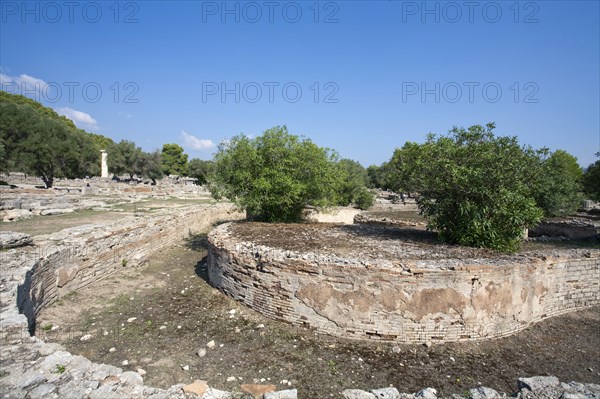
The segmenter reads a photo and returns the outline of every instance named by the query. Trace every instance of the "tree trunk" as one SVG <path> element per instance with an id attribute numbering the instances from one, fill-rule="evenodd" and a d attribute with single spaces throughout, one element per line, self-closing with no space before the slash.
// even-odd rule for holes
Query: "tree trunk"
<path id="1" fill-rule="evenodd" d="M 45 184 L 47 189 L 52 188 L 53 182 L 53 176 L 42 176 L 42 178 Z"/>

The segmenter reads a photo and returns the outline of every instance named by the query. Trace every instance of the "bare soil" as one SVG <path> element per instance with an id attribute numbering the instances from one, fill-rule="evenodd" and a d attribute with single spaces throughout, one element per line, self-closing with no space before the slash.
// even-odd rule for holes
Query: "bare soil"
<path id="1" fill-rule="evenodd" d="M 144 369 L 147 373 L 144 377 L 146 384 L 163 387 L 203 378 L 216 388 L 237 391 L 242 383 L 260 382 L 276 384 L 280 390 L 290 386 L 299 389 L 299 398 L 339 397 L 339 392 L 348 388 L 368 389 L 395 386 L 402 392 L 414 392 L 426 387 L 435 387 L 441 395 L 464 394 L 470 388 L 482 385 L 509 393 L 517 390 L 516 379 L 522 376 L 555 375 L 562 381 L 600 383 L 600 306 L 545 320 L 513 336 L 484 342 L 438 344 L 428 348 L 421 345 L 398 345 L 346 340 L 317 334 L 310 330 L 270 320 L 232 300 L 210 286 L 206 280 L 206 236 L 195 236 L 177 246 L 157 254 L 142 266 L 128 269 L 91 287 L 66 296 L 44 311 L 38 319 L 37 335 L 64 345 L 72 352 L 83 355 L 96 362 L 112 364 L 127 370 Z M 276 237 L 263 230 L 260 224 L 240 224 L 242 232 L 259 240 L 278 240 L 292 233 L 282 226 Z M 435 237 L 421 231 L 415 240 L 426 245 L 437 245 Z M 318 238 L 307 237 L 312 248 L 317 248 Z M 86 341 L 79 340 L 86 333 L 93 337 Z M 196 354 L 201 348 L 207 351 L 203 357 Z M 211 340 L 216 343 L 213 349 L 206 347 Z M 227 377 L 236 377 L 235 381 L 227 381 Z"/>

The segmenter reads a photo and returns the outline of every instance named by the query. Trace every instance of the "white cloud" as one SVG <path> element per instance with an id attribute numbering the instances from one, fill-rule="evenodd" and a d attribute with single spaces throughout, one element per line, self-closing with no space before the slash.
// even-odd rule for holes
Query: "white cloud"
<path id="1" fill-rule="evenodd" d="M 212 140 L 208 139 L 201 139 L 194 136 L 182 130 L 181 132 L 181 136 L 185 146 L 189 147 L 195 150 L 203 150 L 213 148 L 215 145 Z"/>
<path id="2" fill-rule="evenodd" d="M 86 113 L 72 109 L 68 107 L 64 107 L 55 109 L 57 113 L 65 116 L 70 119 L 79 127 L 95 129 L 99 128 L 96 120 L 90 115 Z"/>
<path id="3" fill-rule="evenodd" d="M 0 88 L 3 90 L 13 94 L 21 94 L 35 97 L 34 99 L 38 101 L 42 95 L 48 95 L 47 90 L 49 89 L 48 84 L 43 80 L 26 74 L 22 74 L 17 76 L 12 76 L 4 73 L 0 73 Z"/>

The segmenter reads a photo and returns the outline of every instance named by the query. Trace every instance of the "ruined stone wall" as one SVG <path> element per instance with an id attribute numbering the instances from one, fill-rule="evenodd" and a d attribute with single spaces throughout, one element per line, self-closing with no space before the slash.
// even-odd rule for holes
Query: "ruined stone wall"
<path id="1" fill-rule="evenodd" d="M 235 212 L 231 205 L 219 205 L 215 206 L 196 206 L 173 210 L 163 210 L 153 214 L 140 217 L 127 217 L 116 223 L 105 225 L 86 225 L 68 229 L 46 236 L 36 237 L 35 247 L 9 251 L 1 253 L 3 263 L 8 267 L 13 262 L 22 265 L 15 271 L 25 277 L 16 289 L 16 300 L 6 296 L 15 292 L 0 292 L 1 310 L 0 324 L 7 325 L 6 320 L 17 317 L 17 311 L 25 315 L 31 330 L 39 311 L 61 297 L 113 274 L 124 268 L 136 266 L 148 256 L 181 240 L 186 236 L 204 231 L 218 220 L 231 220 L 244 216 Z M 18 251 L 19 255 L 15 260 L 12 256 Z M 11 306 L 15 301 L 19 310 Z"/>
<path id="2" fill-rule="evenodd" d="M 228 225 L 221 225 L 209 235 L 208 273 L 211 284 L 236 299 L 272 318 L 307 326 L 332 335 L 358 339 L 371 339 L 410 343 L 475 340 L 509 335 L 547 317 L 600 303 L 600 251 L 563 251 L 550 258 L 514 256 L 514 262 L 496 263 L 483 259 L 454 262 L 450 267 L 441 260 L 429 262 L 426 266 L 421 262 L 413 262 L 409 269 L 375 264 L 366 265 L 352 260 L 329 259 L 321 255 L 298 253 L 240 242 L 231 236 Z"/>

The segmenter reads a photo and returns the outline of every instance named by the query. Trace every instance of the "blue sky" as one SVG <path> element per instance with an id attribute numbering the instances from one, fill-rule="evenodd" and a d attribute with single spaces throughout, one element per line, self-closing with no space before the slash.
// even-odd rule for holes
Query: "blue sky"
<path id="1" fill-rule="evenodd" d="M 158 1 L 116 2 L 28 2 L 0 1 L 0 58 L 2 90 L 25 94 L 72 118 L 79 127 L 114 138 L 133 140 L 146 151 L 161 147 L 165 143 L 180 143 L 191 157 L 210 159 L 220 141 L 240 133 L 254 136 L 273 126 L 286 124 L 292 133 L 304 135 L 320 145 L 336 149 L 341 156 L 358 160 L 365 166 L 388 161 L 394 149 L 409 141 L 422 142 L 428 132 L 445 133 L 453 126 L 467 126 L 495 121 L 498 135 L 517 135 L 523 144 L 565 150 L 577 156 L 583 167 L 595 160 L 594 153 L 600 151 L 600 10 L 598 1 L 469 2 L 353 1 L 162 2 Z"/>

